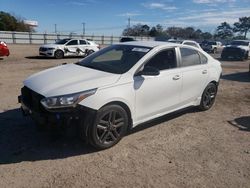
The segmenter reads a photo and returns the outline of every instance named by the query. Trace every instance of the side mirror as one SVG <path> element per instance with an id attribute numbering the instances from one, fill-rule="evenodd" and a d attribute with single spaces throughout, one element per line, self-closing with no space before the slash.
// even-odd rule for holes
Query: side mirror
<path id="1" fill-rule="evenodd" d="M 158 69 L 154 67 L 149 66 L 145 66 L 143 70 L 138 72 L 137 75 L 153 76 L 156 76 L 160 74 L 160 73 L 159 69 Z"/>

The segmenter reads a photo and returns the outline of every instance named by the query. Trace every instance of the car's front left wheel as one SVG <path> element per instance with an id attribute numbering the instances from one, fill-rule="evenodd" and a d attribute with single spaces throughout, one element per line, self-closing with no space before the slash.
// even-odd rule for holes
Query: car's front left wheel
<path id="1" fill-rule="evenodd" d="M 111 147 L 118 143 L 125 134 L 126 134 L 128 126 L 128 115 L 126 111 L 121 106 L 117 105 L 107 105 L 109 106 L 105 106 L 99 110 L 98 111 L 93 125 L 89 127 L 88 135 L 88 139 L 91 145 L 98 149 L 106 149 Z"/>
<path id="2" fill-rule="evenodd" d="M 64 56 L 64 52 L 61 50 L 56 50 L 54 54 L 54 57 L 57 59 L 62 59 Z"/>

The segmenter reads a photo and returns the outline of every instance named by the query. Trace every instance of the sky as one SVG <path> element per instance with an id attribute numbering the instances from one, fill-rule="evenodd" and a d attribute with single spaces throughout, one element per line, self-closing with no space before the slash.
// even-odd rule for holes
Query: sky
<path id="1" fill-rule="evenodd" d="M 55 23 L 57 32 L 64 33 L 74 32 L 79 34 L 83 32 L 83 25 L 85 25 L 85 34 L 90 35 L 109 35 L 120 36 L 122 32 L 128 25 L 128 18 L 130 18 L 130 24 L 133 25 L 140 23 L 149 25 L 151 27 L 161 23 L 164 29 L 171 26 L 176 26 L 185 27 L 190 26 L 196 29 L 200 29 L 204 32 L 207 31 L 213 33 L 218 25 L 225 21 L 231 24 L 238 21 L 238 18 L 246 16 L 250 16 L 250 0 L 0 0 L 0 11 L 8 12 L 23 19 L 30 20 L 34 20 L 38 22 L 38 27 L 34 28 L 38 32 L 46 33 L 51 33 L 55 32 Z"/>

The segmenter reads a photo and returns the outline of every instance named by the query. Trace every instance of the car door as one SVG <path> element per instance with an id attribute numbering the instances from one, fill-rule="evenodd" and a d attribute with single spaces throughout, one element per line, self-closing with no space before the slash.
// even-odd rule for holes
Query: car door
<path id="1" fill-rule="evenodd" d="M 179 48 L 180 52 L 181 62 L 180 66 L 181 66 L 180 70 L 182 71 L 182 80 L 183 78 L 182 84 L 183 84 L 182 88 L 181 101 L 183 105 L 191 103 L 197 100 L 201 95 L 205 87 L 206 87 L 209 71 L 207 64 L 207 59 L 202 53 L 190 48 L 180 47 L 182 48 Z"/>
<path id="2" fill-rule="evenodd" d="M 79 54 L 79 51 L 78 40 L 74 40 L 76 39 L 70 41 L 66 44 L 65 49 L 65 55 L 70 56 L 74 56 Z"/>
<path id="3" fill-rule="evenodd" d="M 82 55 L 84 55 L 87 48 L 88 50 L 89 47 L 89 43 L 85 40 L 79 40 L 79 48 Z"/>
<path id="4" fill-rule="evenodd" d="M 134 85 L 136 96 L 135 102 L 136 106 L 136 122 L 142 122 L 161 115 L 165 114 L 165 113 L 174 109 L 178 106 L 180 98 L 181 84 L 182 80 L 180 72 L 177 65 L 176 52 L 174 48 L 172 49 L 166 49 L 159 52 L 147 61 L 144 67 L 153 67 L 160 70 L 160 74 L 156 76 L 134 76 Z"/>

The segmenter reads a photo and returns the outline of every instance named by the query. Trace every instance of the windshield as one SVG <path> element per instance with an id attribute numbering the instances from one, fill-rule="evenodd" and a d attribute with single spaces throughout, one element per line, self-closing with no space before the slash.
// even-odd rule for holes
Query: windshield
<path id="1" fill-rule="evenodd" d="M 235 45 L 248 46 L 249 42 L 245 41 L 233 41 L 232 40 L 231 45 Z"/>
<path id="2" fill-rule="evenodd" d="M 68 41 L 72 39 L 60 39 L 62 40 L 58 40 L 54 43 L 57 44 L 64 44 L 68 42 Z"/>
<path id="3" fill-rule="evenodd" d="M 108 72 L 116 74 L 122 74 L 126 72 L 131 68 L 147 53 L 152 49 L 148 47 L 147 47 L 128 45 L 113 45 L 99 51 L 88 57 L 87 57 L 77 64 L 86 67 L 106 72 Z"/>
<path id="4" fill-rule="evenodd" d="M 184 41 L 174 40 L 170 40 L 167 42 L 178 43 L 176 44 L 180 44 Z"/>

